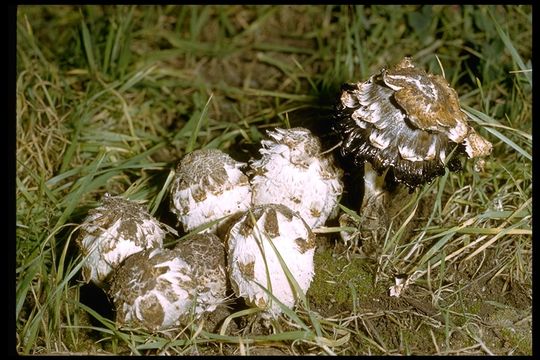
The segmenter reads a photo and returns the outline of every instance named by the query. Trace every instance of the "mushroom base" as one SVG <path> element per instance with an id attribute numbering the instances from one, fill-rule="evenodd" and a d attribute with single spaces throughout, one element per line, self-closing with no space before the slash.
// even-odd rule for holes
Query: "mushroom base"
<path id="1" fill-rule="evenodd" d="M 339 220 L 341 226 L 356 227 L 357 231 L 347 232 L 342 231 L 340 235 L 342 239 L 349 248 L 359 249 L 367 255 L 375 253 L 379 250 L 389 230 L 394 231 L 399 228 L 405 219 L 399 213 L 410 200 L 412 195 L 410 188 L 393 180 L 392 173 L 386 172 L 380 175 L 372 168 L 371 164 L 367 163 L 364 166 L 363 181 L 357 184 L 360 195 L 360 205 L 357 209 L 360 219 L 354 219 L 345 213 L 341 215 Z"/>

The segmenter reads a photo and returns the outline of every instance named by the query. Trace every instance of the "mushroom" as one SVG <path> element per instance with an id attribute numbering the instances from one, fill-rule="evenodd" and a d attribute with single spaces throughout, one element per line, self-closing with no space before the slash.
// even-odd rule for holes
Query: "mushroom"
<path id="1" fill-rule="evenodd" d="M 204 232 L 216 233 L 220 228 L 227 228 L 228 220 L 222 218 L 242 212 L 248 209 L 251 203 L 251 190 L 248 178 L 240 169 L 244 164 L 236 161 L 222 151 L 215 149 L 202 149 L 186 154 L 178 164 L 171 189 L 171 199 L 170 208 L 172 212 L 176 214 L 185 231 L 188 232 L 199 226 L 217 221 L 214 225 L 208 227 Z"/>
<path id="2" fill-rule="evenodd" d="M 176 231 L 152 217 L 142 206 L 137 203 L 118 196 L 112 196 L 105 194 L 99 207 L 91 210 L 81 226 L 77 241 L 83 255 L 87 258 L 82 267 L 82 273 L 86 283 L 91 281 L 100 287 L 104 287 L 108 277 L 128 256 L 144 250 L 162 247 L 166 231 L 164 227 L 171 232 L 176 233 Z"/>
<path id="3" fill-rule="evenodd" d="M 320 141 L 308 129 L 298 127 L 290 129 L 282 129 L 278 128 L 273 131 L 268 131 L 269 140 L 263 140 L 260 152 L 262 156 L 259 160 L 251 161 L 250 166 L 254 175 L 251 181 L 253 206 L 276 203 L 282 204 L 299 213 L 311 228 L 315 228 L 324 224 L 328 218 L 337 215 L 339 197 L 342 193 L 343 186 L 340 179 L 342 172 L 335 164 L 332 155 L 322 153 Z"/>
<path id="4" fill-rule="evenodd" d="M 268 291 L 285 306 L 291 308 L 295 305 L 298 295 L 276 253 L 279 253 L 284 263 L 297 283 L 300 290 L 305 293 L 308 289 L 314 276 L 314 266 L 315 236 L 304 220 L 295 212 L 282 204 L 267 204 L 255 207 L 247 212 L 230 228 L 227 239 L 228 259 L 228 272 L 232 287 L 236 295 L 245 299 L 248 305 L 262 309 L 262 317 L 266 319 L 276 318 L 282 311 L 280 305 L 269 296 Z"/>
<path id="5" fill-rule="evenodd" d="M 192 237 L 184 241 L 179 241 L 174 249 L 179 255 L 183 259 L 191 266 L 193 278 L 196 284 L 196 302 L 195 313 L 198 317 L 201 314 L 214 311 L 220 305 L 226 302 L 227 279 L 225 259 L 226 255 L 224 242 L 214 234 L 205 233 L 207 234 L 196 234 Z"/>
<path id="6" fill-rule="evenodd" d="M 116 321 L 121 326 L 139 327 L 151 331 L 166 330 L 184 323 L 193 312 L 196 296 L 196 280 L 193 276 L 191 266 L 180 256 L 178 251 L 161 248 L 136 253 L 127 258 L 114 274 L 108 292 L 116 309 Z"/>
<path id="7" fill-rule="evenodd" d="M 222 241 L 214 234 L 196 234 L 187 240 L 181 241 L 172 249 L 149 250 L 135 254 L 126 259 L 112 277 L 111 286 L 108 292 L 113 301 L 117 312 L 116 318 L 119 325 L 138 326 L 151 331 L 166 330 L 173 327 L 185 324 L 192 318 L 197 319 L 205 314 L 213 312 L 220 305 L 226 303 L 226 280 L 225 247 Z"/>
<path id="8" fill-rule="evenodd" d="M 365 166 L 364 173 L 365 189 L 364 202 L 394 189 L 399 184 L 404 184 L 411 190 L 432 180 L 445 173 L 445 167 L 452 171 L 461 170 L 460 155 L 465 154 L 470 158 L 484 157 L 490 154 L 492 147 L 491 143 L 478 134 L 468 123 L 466 114 L 461 109 L 457 93 L 442 76 L 428 73 L 421 69 L 416 68 L 409 57 L 405 57 L 394 68 L 384 69 L 364 82 L 344 84 L 336 112 L 336 120 L 334 128 L 341 138 L 341 154 L 352 158 L 356 165 Z M 454 157 L 449 156 L 454 151 Z"/>

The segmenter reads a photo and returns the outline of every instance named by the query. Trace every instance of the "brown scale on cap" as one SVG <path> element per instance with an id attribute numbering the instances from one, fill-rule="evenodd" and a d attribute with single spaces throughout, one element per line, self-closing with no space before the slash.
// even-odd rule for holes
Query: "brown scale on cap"
<path id="1" fill-rule="evenodd" d="M 251 190 L 248 177 L 240 170 L 245 164 L 236 161 L 227 154 L 217 149 L 200 149 L 187 154 L 183 157 L 176 168 L 170 191 L 170 210 L 174 213 L 186 232 L 189 232 L 195 228 L 216 221 L 213 225 L 210 225 L 203 231 L 213 233 L 225 232 L 231 217 L 248 209 L 251 203 Z"/>
<path id="2" fill-rule="evenodd" d="M 169 329 L 188 319 L 195 297 L 196 281 L 193 277 L 190 266 L 178 256 L 178 252 L 166 249 L 154 249 L 137 253 L 127 258 L 117 271 L 113 275 L 108 293 L 112 300 L 116 309 L 116 320 L 119 325 L 141 327 L 152 331 Z"/>
<path id="3" fill-rule="evenodd" d="M 179 242 L 174 248 L 180 255 L 192 268 L 192 275 L 196 285 L 197 293 L 197 300 L 202 312 L 212 311 L 226 299 L 226 253 L 225 246 L 222 240 L 213 234 L 206 234 L 200 233 L 187 240 Z"/>
<path id="4" fill-rule="evenodd" d="M 205 185 L 205 189 L 204 193 L 209 190 L 215 192 L 219 192 L 223 190 L 221 186 L 229 187 L 231 186 L 228 182 L 228 175 L 223 167 L 225 165 L 236 166 L 236 162 L 226 154 L 216 149 L 201 149 L 185 155 L 177 167 L 178 179 L 178 187 L 185 190 L 194 184 L 201 182 Z"/>
<path id="5" fill-rule="evenodd" d="M 461 110 L 457 93 L 442 76 L 427 73 L 423 70 L 415 67 L 410 58 L 406 57 L 394 67 L 390 69 L 383 69 L 364 82 L 344 84 L 339 104 L 337 106 L 335 129 L 342 139 L 341 151 L 343 155 L 350 155 L 358 165 L 369 162 L 379 174 L 390 168 L 395 181 L 413 188 L 431 181 L 438 176 L 443 175 L 447 166 L 453 172 L 462 168 L 458 155 L 466 153 L 469 158 L 482 157 L 491 154 L 492 144 L 480 136 L 468 124 L 466 114 Z M 457 151 L 451 159 L 446 159 L 453 150 Z"/>

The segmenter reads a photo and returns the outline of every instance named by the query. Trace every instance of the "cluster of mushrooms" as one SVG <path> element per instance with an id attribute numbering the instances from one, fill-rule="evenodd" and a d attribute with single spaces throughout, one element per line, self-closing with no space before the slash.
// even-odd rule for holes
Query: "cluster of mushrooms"
<path id="1" fill-rule="evenodd" d="M 116 309 L 116 321 L 120 326 L 140 327 L 152 331 L 165 330 L 180 326 L 211 312 L 228 300 L 229 284 L 235 296 L 243 298 L 247 305 L 259 308 L 264 319 L 278 318 L 284 307 L 294 308 L 300 292 L 307 293 L 314 276 L 315 229 L 338 215 L 338 205 L 343 192 L 342 172 L 331 153 L 323 151 L 320 141 L 307 128 L 268 130 L 268 139 L 261 141 L 260 159 L 251 159 L 248 164 L 237 162 L 227 154 L 217 149 L 202 149 L 186 154 L 178 164 L 170 191 L 170 208 L 188 235 L 178 241 L 174 248 L 163 247 L 165 235 L 176 231 L 153 217 L 138 203 L 116 196 L 104 195 L 101 206 L 91 210 L 81 227 L 77 241 L 84 257 L 83 278 L 105 289 Z M 467 154 L 469 158 L 485 156 L 491 152 L 491 144 L 472 129 L 460 107 L 456 93 L 441 76 L 428 74 L 414 66 L 408 57 L 391 69 L 383 69 L 364 82 L 344 85 L 336 110 L 334 129 L 341 138 L 341 154 L 352 158 L 356 166 L 365 166 L 365 198 L 376 197 L 393 186 L 403 185 L 412 189 L 443 174 L 446 167 L 455 171 L 460 167 L 456 155 Z"/>

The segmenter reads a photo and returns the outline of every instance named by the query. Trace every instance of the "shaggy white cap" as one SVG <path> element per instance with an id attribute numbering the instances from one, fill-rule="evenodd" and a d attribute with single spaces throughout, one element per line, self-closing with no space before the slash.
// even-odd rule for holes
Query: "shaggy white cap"
<path id="1" fill-rule="evenodd" d="M 276 248 L 304 294 L 308 289 L 314 276 L 314 264 L 315 236 L 305 222 L 297 213 L 282 205 L 270 204 L 256 207 L 246 213 L 233 225 L 229 231 L 227 242 L 228 252 L 228 269 L 231 285 L 236 295 L 244 298 L 248 304 L 265 310 L 262 315 L 266 318 L 276 318 L 282 311 L 279 305 L 265 292 L 261 286 L 268 290 L 287 307 L 292 308 L 295 304 L 297 296 L 287 277 L 272 245 Z"/>
<path id="2" fill-rule="evenodd" d="M 106 193 L 102 200 L 102 205 L 95 209 L 90 210 L 88 215 L 81 227 L 77 241 L 84 257 L 88 257 L 83 266 L 83 277 L 87 282 L 91 281 L 102 287 L 109 274 L 127 257 L 142 250 L 162 247 L 166 231 L 162 229 L 162 224 L 154 218 L 141 206 L 135 202 L 118 197 L 113 197 Z"/>
<path id="3" fill-rule="evenodd" d="M 171 211 L 176 214 L 187 233 L 195 228 L 226 216 L 242 212 L 250 208 L 251 196 L 251 191 L 248 178 L 240 169 L 244 164 L 236 161 L 228 155 L 217 149 L 202 149 L 186 154 L 180 162 L 177 167 L 171 190 Z M 215 233 L 219 227 L 228 223 L 226 219 L 206 229 L 206 232 Z"/>
<path id="4" fill-rule="evenodd" d="M 196 284 L 191 267 L 185 260 L 180 257 L 178 251 L 166 249 L 155 249 L 141 252 L 130 256 L 114 274 L 111 287 L 108 292 L 116 308 L 116 322 L 122 326 L 140 327 L 152 331 L 164 330 L 183 324 L 192 312 L 196 295 Z"/>
<path id="5" fill-rule="evenodd" d="M 352 158 L 357 166 L 369 162 L 379 175 L 388 170 L 394 182 L 403 183 L 412 189 L 432 181 L 439 176 L 444 175 L 446 166 L 453 172 L 461 169 L 460 156 L 465 152 L 469 158 L 487 157 L 492 151 L 492 144 L 476 132 L 469 123 L 466 113 L 462 110 L 457 93 L 443 76 L 428 73 L 414 65 L 411 58 L 405 57 L 395 66 L 389 69 L 383 69 L 363 82 L 343 84 L 339 103 L 336 109 L 334 128 L 342 140 L 341 153 Z M 447 156 L 455 150 L 454 157 Z"/>
<path id="6" fill-rule="evenodd" d="M 342 172 L 335 164 L 331 154 L 322 155 L 320 141 L 307 129 L 298 127 L 287 130 L 278 128 L 268 133 L 272 140 L 263 140 L 260 152 L 263 158 L 251 162 L 250 166 L 255 174 L 251 180 L 253 205 L 277 203 L 282 204 L 299 213 L 309 226 L 313 228 L 324 225 L 328 218 L 337 215 L 338 202 L 343 190 L 343 186 L 340 179 Z"/>
<path id="7" fill-rule="evenodd" d="M 197 234 L 187 240 L 179 242 L 174 249 L 179 255 L 183 259 L 191 266 L 193 279 L 196 283 L 196 304 L 195 313 L 197 316 L 203 313 L 214 311 L 218 306 L 226 301 L 226 280 L 225 247 L 222 241 L 216 235 L 210 234 Z"/>

